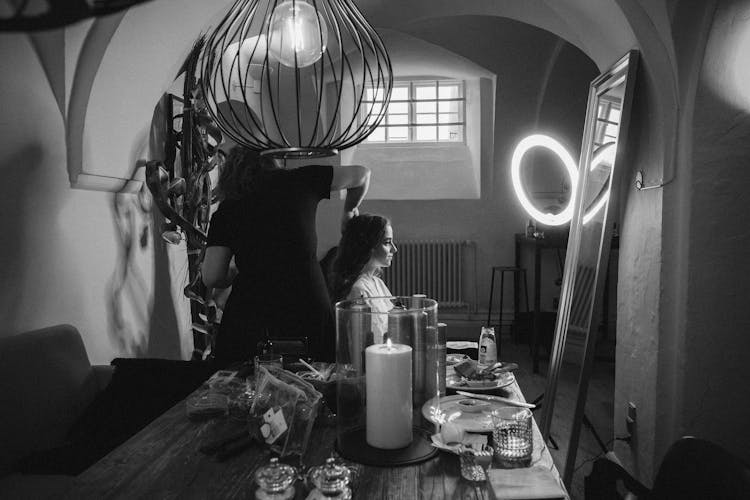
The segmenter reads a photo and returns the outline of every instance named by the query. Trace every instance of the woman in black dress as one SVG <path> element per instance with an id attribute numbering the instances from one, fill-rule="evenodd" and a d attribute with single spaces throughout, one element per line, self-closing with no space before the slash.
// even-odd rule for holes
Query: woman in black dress
<path id="1" fill-rule="evenodd" d="M 342 227 L 355 215 L 369 185 L 370 170 L 362 166 L 344 166 L 338 167 L 310 165 L 288 170 L 279 168 L 270 160 L 262 157 L 256 152 L 237 146 L 231 151 L 220 175 L 219 188 L 222 201 L 210 222 L 207 246 L 202 266 L 203 281 L 208 288 L 233 287 L 224 310 L 214 347 L 214 359 L 219 366 L 246 361 L 254 356 L 257 343 L 267 338 L 309 338 L 310 355 L 319 360 L 333 360 L 335 356 L 335 326 L 325 282 L 317 257 L 316 210 L 321 199 L 329 198 L 331 191 L 348 189 L 341 221 Z"/>

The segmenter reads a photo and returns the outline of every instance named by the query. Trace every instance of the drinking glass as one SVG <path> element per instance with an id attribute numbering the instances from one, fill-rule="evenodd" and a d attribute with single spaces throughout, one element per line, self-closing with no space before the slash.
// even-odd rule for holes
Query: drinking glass
<path id="1" fill-rule="evenodd" d="M 265 353 L 263 354 L 259 354 L 254 357 L 254 368 L 256 375 L 259 366 L 263 366 L 267 368 L 274 367 L 281 369 L 283 369 L 283 358 L 281 354 L 269 353 Z"/>
<path id="2" fill-rule="evenodd" d="M 493 443 L 495 457 L 499 465 L 506 467 L 521 467 L 530 465 L 533 448 L 532 413 L 528 408 L 504 407 L 491 411 L 493 425 Z"/>

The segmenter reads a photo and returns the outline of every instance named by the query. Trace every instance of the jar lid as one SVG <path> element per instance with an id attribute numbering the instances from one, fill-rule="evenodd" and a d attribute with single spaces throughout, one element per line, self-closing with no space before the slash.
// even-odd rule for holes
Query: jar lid
<path id="1" fill-rule="evenodd" d="M 351 479 L 351 471 L 345 466 L 335 463 L 335 458 L 328 458 L 324 465 L 311 468 L 308 474 L 309 479 L 324 495 L 332 495 L 339 494 L 347 490 Z"/>
<path id="2" fill-rule="evenodd" d="M 256 471 L 255 475 L 255 479 L 261 489 L 270 493 L 280 493 L 285 491 L 295 481 L 297 474 L 296 469 L 289 465 L 278 462 L 278 458 L 270 458 L 270 463 Z"/>

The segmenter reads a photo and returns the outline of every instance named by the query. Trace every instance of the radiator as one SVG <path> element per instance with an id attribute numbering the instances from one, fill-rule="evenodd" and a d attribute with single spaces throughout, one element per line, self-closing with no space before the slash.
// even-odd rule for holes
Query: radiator
<path id="1" fill-rule="evenodd" d="M 468 305 L 463 294 L 464 272 L 466 257 L 466 248 L 472 243 L 468 241 L 396 241 L 398 250 L 394 257 L 391 266 L 385 269 L 383 278 L 393 295 L 403 295 L 424 294 L 429 298 L 437 300 L 440 306 L 459 307 Z"/>

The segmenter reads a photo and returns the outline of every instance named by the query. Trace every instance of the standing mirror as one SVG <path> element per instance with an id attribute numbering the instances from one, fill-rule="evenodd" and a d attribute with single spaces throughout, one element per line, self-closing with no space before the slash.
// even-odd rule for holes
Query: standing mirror
<path id="1" fill-rule="evenodd" d="M 545 394 L 541 428 L 542 435 L 566 457 L 563 472 L 564 483 L 569 487 L 575 467 L 575 462 L 586 401 L 603 301 L 604 286 L 616 213 L 612 199 L 618 188 L 627 141 L 627 127 L 638 60 L 638 51 L 630 51 L 610 69 L 592 82 L 589 92 L 579 170 L 579 181 L 575 187 L 573 217 L 571 221 L 559 308 Z M 573 419 L 563 418 L 559 414 L 573 415 Z"/>

